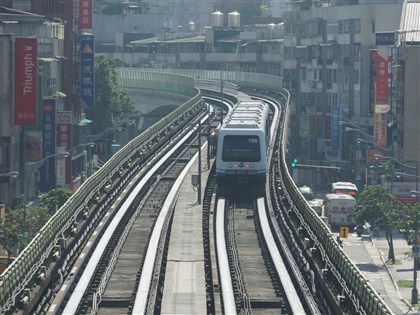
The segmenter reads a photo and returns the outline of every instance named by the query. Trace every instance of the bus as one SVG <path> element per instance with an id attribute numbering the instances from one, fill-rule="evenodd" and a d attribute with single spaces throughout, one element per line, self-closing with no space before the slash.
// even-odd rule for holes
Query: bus
<path id="1" fill-rule="evenodd" d="M 358 195 L 358 189 L 356 185 L 350 182 L 333 182 L 332 185 L 331 193 L 336 194 L 345 194 L 353 196 L 355 199 Z"/>
<path id="2" fill-rule="evenodd" d="M 328 223 L 331 229 L 332 230 L 338 227 L 343 226 L 347 226 L 352 228 L 354 224 L 352 220 L 352 215 L 355 210 L 356 201 L 354 197 L 350 195 L 346 194 L 326 194 L 324 201 L 324 214 L 327 218 Z"/>

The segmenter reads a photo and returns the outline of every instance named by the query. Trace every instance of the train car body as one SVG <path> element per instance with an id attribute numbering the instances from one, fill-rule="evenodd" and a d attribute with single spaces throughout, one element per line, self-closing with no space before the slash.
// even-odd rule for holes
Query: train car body
<path id="1" fill-rule="evenodd" d="M 224 120 L 217 134 L 216 167 L 216 174 L 218 181 L 237 180 L 247 180 L 254 178 L 265 181 L 266 173 L 267 148 L 270 140 L 270 135 L 269 108 L 267 104 L 261 101 L 252 101 L 243 101 L 235 105 Z"/>

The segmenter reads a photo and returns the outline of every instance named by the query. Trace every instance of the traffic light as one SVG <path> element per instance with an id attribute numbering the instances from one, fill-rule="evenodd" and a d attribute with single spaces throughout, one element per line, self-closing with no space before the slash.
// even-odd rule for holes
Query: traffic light
<path id="1" fill-rule="evenodd" d="M 294 158 L 291 164 L 292 167 L 296 167 L 297 163 L 298 163 L 298 159 L 296 158 Z"/>

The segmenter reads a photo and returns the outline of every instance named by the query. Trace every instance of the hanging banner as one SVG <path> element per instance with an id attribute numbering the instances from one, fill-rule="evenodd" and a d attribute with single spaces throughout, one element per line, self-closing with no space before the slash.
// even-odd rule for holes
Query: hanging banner
<path id="1" fill-rule="evenodd" d="M 375 36 L 377 48 L 377 52 L 375 56 L 375 79 L 376 87 L 375 92 L 374 125 L 375 130 L 376 144 L 381 147 L 386 147 L 387 143 L 387 115 L 390 111 L 389 98 L 390 100 L 390 66 L 392 62 L 391 50 L 394 44 L 394 32 L 377 32 Z"/>
<path id="2" fill-rule="evenodd" d="M 48 191 L 55 188 L 56 184 L 56 165 L 55 161 L 56 157 L 49 157 L 55 154 L 56 148 L 56 99 L 52 98 L 43 100 L 43 118 L 42 141 L 42 156 L 45 160 L 43 164 L 40 169 L 40 182 L 39 189 L 44 192 Z"/>
<path id="3" fill-rule="evenodd" d="M 375 49 L 370 49 L 370 58 L 369 85 L 369 114 L 373 114 L 374 113 L 375 101 L 375 85 L 376 77 L 375 79 L 376 73 L 376 60 L 377 50 Z"/>
<path id="4" fill-rule="evenodd" d="M 82 29 L 92 29 L 92 0 L 79 0 L 79 28 Z"/>
<path id="5" fill-rule="evenodd" d="M 15 45 L 15 125 L 36 125 L 37 121 L 37 79 L 38 75 L 37 68 L 37 38 L 16 38 Z"/>
<path id="6" fill-rule="evenodd" d="M 95 106 L 94 92 L 95 88 L 94 81 L 94 67 L 95 69 L 94 60 L 94 38 L 92 34 L 83 34 L 81 37 L 80 47 L 81 53 L 80 61 L 81 69 L 81 99 L 82 103 L 86 108 L 93 109 Z"/>
<path id="7" fill-rule="evenodd" d="M 72 119 L 73 117 L 72 112 L 68 111 L 57 112 L 57 147 L 62 148 L 67 151 L 71 149 L 72 143 Z M 66 176 L 65 181 L 67 183 L 71 183 L 72 177 L 72 160 L 71 156 L 68 157 L 62 160 L 66 162 L 65 165 L 65 172 Z M 61 186 L 65 186 L 64 184 L 60 183 Z"/>
<path id="8" fill-rule="evenodd" d="M 382 105 L 378 104 L 375 106 L 374 123 L 374 132 L 376 140 L 376 144 L 380 147 L 381 147 L 385 148 L 387 143 L 387 117 L 386 113 L 388 112 L 384 112 L 380 108 L 378 114 L 376 107 L 387 106 L 388 106 L 389 109 L 389 105 Z"/>
<path id="9" fill-rule="evenodd" d="M 375 92 L 376 103 L 388 103 L 389 92 L 388 81 L 389 76 L 388 67 L 388 56 L 384 56 L 380 55 L 378 49 L 378 53 L 376 55 L 376 94 Z"/>

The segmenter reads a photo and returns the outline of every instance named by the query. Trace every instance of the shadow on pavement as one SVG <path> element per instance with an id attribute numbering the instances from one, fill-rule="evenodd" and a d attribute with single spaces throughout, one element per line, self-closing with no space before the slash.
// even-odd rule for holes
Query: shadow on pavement
<path id="1" fill-rule="evenodd" d="M 356 265 L 359 269 L 361 271 L 377 272 L 380 270 L 382 270 L 386 268 L 382 265 L 376 265 L 372 263 L 356 263 Z"/>

